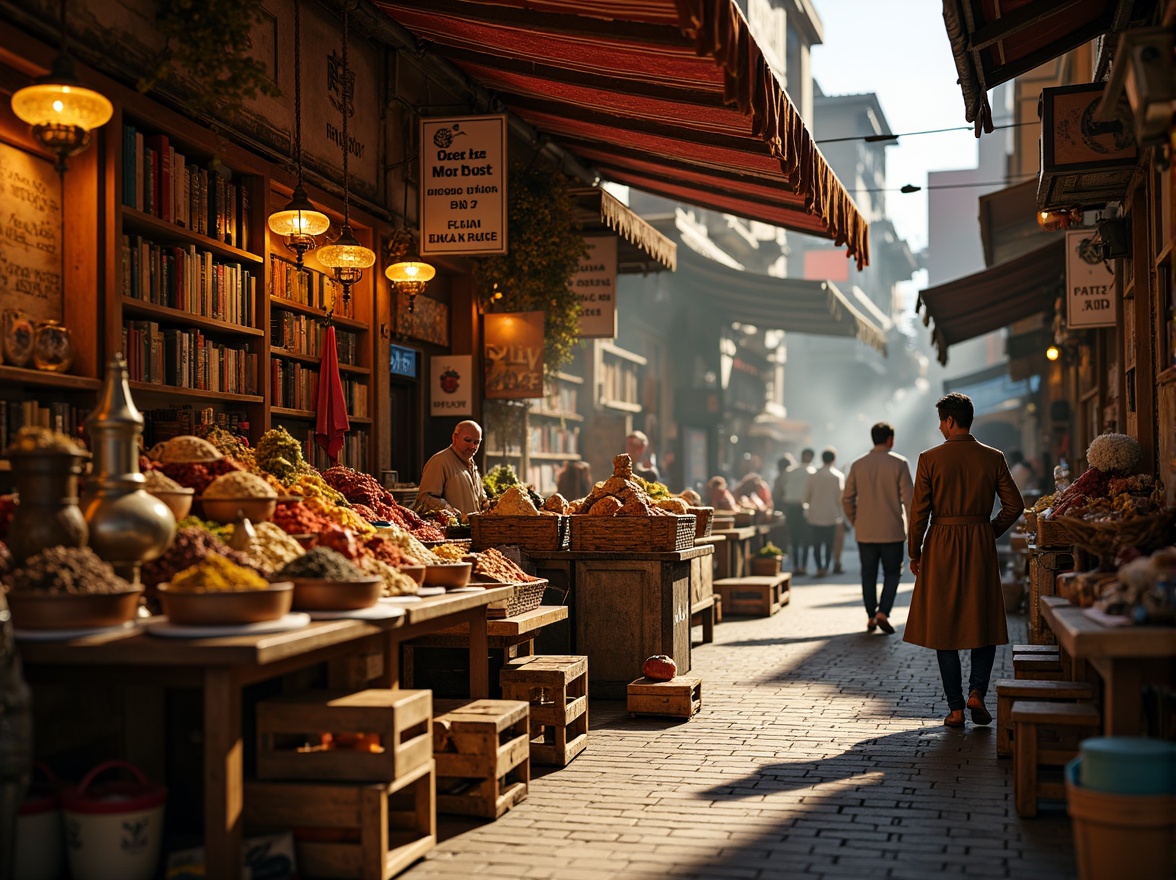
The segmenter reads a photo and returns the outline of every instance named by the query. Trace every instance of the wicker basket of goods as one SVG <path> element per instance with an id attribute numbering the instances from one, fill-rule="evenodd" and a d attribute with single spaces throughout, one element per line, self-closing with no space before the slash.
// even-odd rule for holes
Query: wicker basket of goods
<path id="1" fill-rule="evenodd" d="M 487 606 L 487 615 L 491 618 L 501 618 L 514 616 L 532 611 L 539 607 L 548 584 L 547 580 L 529 575 L 510 559 L 492 547 L 478 554 L 470 582 L 492 584 L 510 584 L 515 588 L 511 597 L 491 603 Z"/>

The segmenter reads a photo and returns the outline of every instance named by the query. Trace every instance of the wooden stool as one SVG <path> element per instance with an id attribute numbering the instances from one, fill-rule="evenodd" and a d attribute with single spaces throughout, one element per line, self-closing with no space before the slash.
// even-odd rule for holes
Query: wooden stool
<path id="1" fill-rule="evenodd" d="M 1012 655 L 1031 654 L 1043 654 L 1058 655 L 1060 650 L 1059 646 L 1055 645 L 1039 644 L 1013 644 L 1012 649 Z"/>
<path id="2" fill-rule="evenodd" d="M 753 576 L 719 579 L 714 582 L 714 589 L 717 595 L 721 596 L 726 613 L 730 615 L 757 616 L 764 617 L 773 615 L 790 601 L 790 573 L 781 573 L 776 575 L 764 576 Z"/>
<path id="3" fill-rule="evenodd" d="M 1014 677 L 1019 680 L 1060 681 L 1064 679 L 1063 667 L 1060 659 L 1057 655 L 1035 654 L 1013 654 Z"/>
<path id="4" fill-rule="evenodd" d="M 691 627 L 701 625 L 703 629 L 702 643 L 706 644 L 713 643 L 715 625 L 718 621 L 719 610 L 717 604 L 719 596 L 710 596 L 691 607 Z"/>
<path id="5" fill-rule="evenodd" d="M 388 880 L 429 852 L 436 845 L 436 830 L 434 762 L 430 759 L 409 773 L 389 783 L 247 782 L 244 789 L 243 821 L 252 826 L 294 829 L 299 870 L 302 876 Z"/>
<path id="6" fill-rule="evenodd" d="M 504 699 L 524 700 L 530 704 L 530 755 L 532 763 L 548 765 L 565 766 L 586 747 L 588 739 L 588 685 L 586 656 L 540 656 L 518 658 L 506 664 L 499 676 Z"/>
<path id="7" fill-rule="evenodd" d="M 653 715 L 690 718 L 701 709 L 701 678 L 693 676 L 679 676 L 669 681 L 658 681 L 646 678 L 640 678 L 630 683 L 627 688 L 627 708 L 631 718 L 639 715 Z"/>
<path id="8" fill-rule="evenodd" d="M 1047 681 L 1023 679 L 1004 679 L 996 681 L 997 705 L 997 729 L 996 750 L 998 757 L 1011 757 L 1013 753 L 1013 726 L 1011 712 L 1013 701 L 1021 699 L 1064 702 L 1069 701 L 1092 701 L 1096 695 L 1094 685 L 1084 682 Z"/>
<path id="9" fill-rule="evenodd" d="M 477 700 L 437 716 L 433 722 L 433 746 L 437 772 L 437 812 L 477 816 L 494 820 L 527 797 L 530 772 L 528 740 L 529 703 L 512 700 Z"/>
<path id="10" fill-rule="evenodd" d="M 1012 704 L 1011 717 L 1015 726 L 1014 739 L 1014 789 L 1016 810 L 1021 817 L 1036 817 L 1038 799 L 1042 797 L 1058 799 L 1065 799 L 1065 787 L 1062 781 L 1041 779 L 1041 768 L 1062 766 L 1078 754 L 1077 741 L 1098 733 L 1100 725 L 1099 711 L 1089 704 L 1062 703 L 1026 700 L 1017 700 Z M 1049 743 L 1050 748 L 1042 748 L 1038 737 L 1046 730 L 1062 737 L 1068 732 L 1075 741 L 1071 744 L 1061 742 Z"/>

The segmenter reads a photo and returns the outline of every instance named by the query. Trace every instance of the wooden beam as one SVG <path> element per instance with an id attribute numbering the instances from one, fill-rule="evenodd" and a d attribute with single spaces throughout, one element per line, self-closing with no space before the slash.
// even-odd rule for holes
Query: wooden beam
<path id="1" fill-rule="evenodd" d="M 1066 9 L 1079 4 L 1080 0 L 1034 0 L 1036 1 L 985 23 L 972 32 L 968 47 L 969 51 L 978 51 L 1054 16 Z"/>

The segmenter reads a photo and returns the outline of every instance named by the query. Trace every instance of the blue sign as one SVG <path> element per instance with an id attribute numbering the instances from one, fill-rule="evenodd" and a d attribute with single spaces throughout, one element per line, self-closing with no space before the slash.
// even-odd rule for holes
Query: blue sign
<path id="1" fill-rule="evenodd" d="M 390 345 L 390 374 L 413 379 L 418 378 L 417 369 L 417 352 L 413 349 L 395 345 Z"/>

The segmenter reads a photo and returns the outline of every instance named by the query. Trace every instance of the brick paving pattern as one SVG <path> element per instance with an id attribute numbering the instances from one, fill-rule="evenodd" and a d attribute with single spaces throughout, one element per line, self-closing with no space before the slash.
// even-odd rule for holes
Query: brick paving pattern
<path id="1" fill-rule="evenodd" d="M 892 616 L 898 635 L 866 634 L 855 551 L 847 546 L 845 575 L 796 578 L 789 607 L 767 619 L 726 619 L 716 629 L 715 644 L 694 647 L 692 673 L 703 677 L 703 709 L 691 721 L 628 717 L 622 702 L 592 701 L 589 748 L 565 769 L 535 768 L 529 799 L 494 823 L 475 823 L 441 817 L 439 847 L 401 876 L 414 880 L 473 876 L 586 880 L 617 878 L 1026 878 L 1045 880 L 1076 877 L 1070 824 L 1062 805 L 1044 805 L 1038 819 L 1020 820 L 1013 806 L 1011 761 L 996 759 L 994 728 L 947 729 L 940 723 L 947 712 L 933 652 L 900 641 L 912 584 L 907 575 Z M 1012 676 L 1008 648 L 999 649 L 993 679 Z M 1011 640 L 1025 641 L 1025 618 L 1009 616 Z M 987 702 L 995 715 L 995 692 Z"/>

